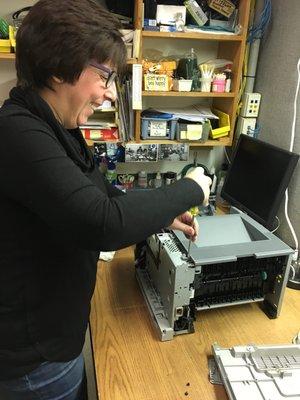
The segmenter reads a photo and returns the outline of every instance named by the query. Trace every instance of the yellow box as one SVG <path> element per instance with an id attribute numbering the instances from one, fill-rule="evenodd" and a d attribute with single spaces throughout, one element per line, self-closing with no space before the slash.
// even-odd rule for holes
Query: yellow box
<path id="1" fill-rule="evenodd" d="M 16 28 L 10 25 L 9 28 L 9 37 L 11 44 L 12 48 L 13 46 L 14 51 L 16 51 L 16 37 L 15 39 L 16 33 Z"/>
<path id="2" fill-rule="evenodd" d="M 9 39 L 0 39 L 0 52 L 3 53 L 10 53 L 11 51 L 11 43 Z"/>
<path id="3" fill-rule="evenodd" d="M 230 131 L 230 119 L 229 115 L 219 110 L 215 109 L 212 109 L 213 113 L 217 115 L 219 118 L 219 125 L 220 127 L 215 129 L 211 129 L 210 134 L 211 139 L 215 139 L 223 137 L 228 136 Z"/>

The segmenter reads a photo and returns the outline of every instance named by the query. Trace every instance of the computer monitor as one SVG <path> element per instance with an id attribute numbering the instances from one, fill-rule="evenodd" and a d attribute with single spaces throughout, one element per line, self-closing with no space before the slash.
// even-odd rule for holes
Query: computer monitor
<path id="1" fill-rule="evenodd" d="M 239 139 L 232 162 L 229 168 L 221 193 L 222 198 L 227 201 L 232 205 L 243 211 L 270 230 L 274 228 L 274 220 L 279 207 L 285 192 L 298 161 L 299 155 L 285 150 L 247 135 L 242 134 Z"/>

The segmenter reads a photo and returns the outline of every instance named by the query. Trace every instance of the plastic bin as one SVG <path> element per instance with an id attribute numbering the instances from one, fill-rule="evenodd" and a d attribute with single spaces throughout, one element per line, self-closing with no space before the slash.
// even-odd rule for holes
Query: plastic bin
<path id="1" fill-rule="evenodd" d="M 217 115 L 219 118 L 219 128 L 213 129 L 211 129 L 210 134 L 211 139 L 215 139 L 223 137 L 228 136 L 230 131 L 230 119 L 229 115 L 219 110 L 215 109 L 212 109 L 213 113 Z"/>
<path id="2" fill-rule="evenodd" d="M 171 118 L 145 117 L 141 117 L 141 135 L 142 139 L 165 139 L 174 140 L 176 131 L 177 119 Z"/>
<path id="3" fill-rule="evenodd" d="M 173 90 L 176 91 L 191 91 L 192 85 L 193 80 L 179 79 L 174 79 L 173 82 Z"/>
<path id="4" fill-rule="evenodd" d="M 11 51 L 11 43 L 9 39 L 0 39 L 0 53 L 10 53 Z"/>

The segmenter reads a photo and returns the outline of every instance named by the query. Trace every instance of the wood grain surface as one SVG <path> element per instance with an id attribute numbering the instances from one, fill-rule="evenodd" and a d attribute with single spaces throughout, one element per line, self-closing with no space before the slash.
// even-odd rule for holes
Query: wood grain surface
<path id="1" fill-rule="evenodd" d="M 177 336 L 172 341 L 164 342 L 160 341 L 137 283 L 134 272 L 134 264 L 132 247 L 117 252 L 113 261 L 109 263 L 99 262 L 96 287 L 93 299 L 90 321 L 98 392 L 100 400 L 227 400 L 227 395 L 222 386 L 212 385 L 208 378 L 208 357 L 212 355 L 211 346 L 215 341 L 224 347 L 250 344 L 276 344 L 290 343 L 300 328 L 300 291 L 286 289 L 281 316 L 273 320 L 269 319 L 259 307 L 257 303 L 222 308 L 198 312 L 195 324 L 195 333 Z"/>

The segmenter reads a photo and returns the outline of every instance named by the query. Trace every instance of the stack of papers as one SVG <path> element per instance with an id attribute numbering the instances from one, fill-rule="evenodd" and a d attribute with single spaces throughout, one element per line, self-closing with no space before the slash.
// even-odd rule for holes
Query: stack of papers
<path id="1" fill-rule="evenodd" d="M 191 106 L 182 108 L 167 108 L 151 109 L 152 112 L 163 113 L 171 114 L 174 118 L 182 119 L 194 122 L 202 122 L 206 119 L 219 119 L 218 115 L 213 114 L 210 108 L 202 105 L 195 105 Z"/>

